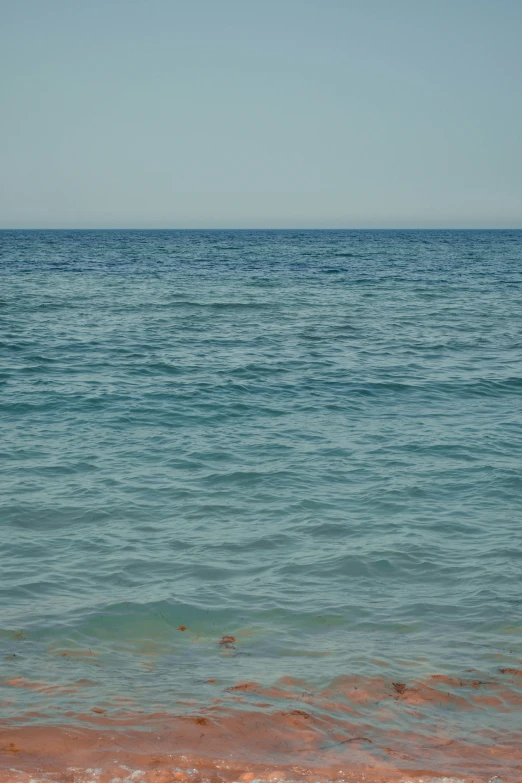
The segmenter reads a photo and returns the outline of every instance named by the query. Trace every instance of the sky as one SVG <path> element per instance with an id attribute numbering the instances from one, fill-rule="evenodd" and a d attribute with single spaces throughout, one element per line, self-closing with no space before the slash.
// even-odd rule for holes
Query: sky
<path id="1" fill-rule="evenodd" d="M 0 228 L 23 228 L 265 228 L 522 227 L 522 0 L 88 0 L 0 0 Z"/>

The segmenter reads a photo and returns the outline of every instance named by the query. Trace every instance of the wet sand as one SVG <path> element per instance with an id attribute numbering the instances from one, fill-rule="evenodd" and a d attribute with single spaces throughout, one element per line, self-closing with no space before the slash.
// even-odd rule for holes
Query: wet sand
<path id="1" fill-rule="evenodd" d="M 392 682 L 382 678 L 340 677 L 323 690 L 312 690 L 308 683 L 288 678 L 268 689 L 255 682 L 238 683 L 226 692 L 237 704 L 224 706 L 218 697 L 195 714 L 180 715 L 98 707 L 83 714 L 67 715 L 68 725 L 41 725 L 37 714 L 27 714 L 0 729 L 0 780 L 4 783 L 124 783 L 169 783 L 173 781 L 239 781 L 246 783 L 253 780 L 338 781 L 373 783 L 389 781 L 430 781 L 435 778 L 481 783 L 500 777 L 504 783 L 522 780 L 522 730 L 499 732 L 488 727 L 488 714 L 502 712 L 507 717 L 522 713 L 522 669 L 502 669 L 495 680 L 483 681 L 473 675 L 463 679 L 439 675 L 411 683 Z M 444 714 L 463 715 L 473 710 L 481 714 L 480 728 L 473 732 L 458 732 L 459 723 L 444 721 Z M 38 688 L 45 694 L 52 685 L 18 678 L 4 684 L 17 688 Z M 291 702 L 300 706 L 285 710 L 274 706 Z M 211 681 L 218 691 L 220 683 Z"/>

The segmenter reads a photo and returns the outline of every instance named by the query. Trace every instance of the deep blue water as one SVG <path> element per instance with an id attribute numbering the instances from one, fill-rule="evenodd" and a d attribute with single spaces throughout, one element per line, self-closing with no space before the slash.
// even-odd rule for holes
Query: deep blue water
<path id="1" fill-rule="evenodd" d="M 211 677 L 226 687 L 250 679 L 269 685 L 286 675 L 323 685 L 342 675 L 420 678 L 436 673 L 457 675 L 472 668 L 488 677 L 522 659 L 522 364 L 522 231 L 77 231 L 0 231 L 0 488 L 2 543 L 0 582 L 1 715 L 12 718 L 34 708 L 45 721 L 101 704 L 110 709 L 125 695 L 145 710 L 184 710 L 183 701 L 209 702 Z M 54 685 L 47 691 L 9 687 L 12 677 Z M 236 637 L 234 646 L 218 645 L 223 634 Z"/>

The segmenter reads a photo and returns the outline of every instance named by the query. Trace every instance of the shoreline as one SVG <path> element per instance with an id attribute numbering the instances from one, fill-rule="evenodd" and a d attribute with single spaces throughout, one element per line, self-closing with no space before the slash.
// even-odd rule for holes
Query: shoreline
<path id="1" fill-rule="evenodd" d="M 193 714 L 177 714 L 120 708 L 116 713 L 101 706 L 79 713 L 66 712 L 61 723 L 46 722 L 42 713 L 31 712 L 0 724 L 0 780 L 4 783 L 227 783 L 250 783 L 255 780 L 318 783 L 391 783 L 403 781 L 429 783 L 433 781 L 479 783 L 500 780 L 504 783 L 517 783 L 522 777 L 522 732 L 488 728 L 487 716 L 478 721 L 482 728 L 466 732 L 464 714 L 476 709 L 485 717 L 491 708 L 506 714 L 520 711 L 522 696 L 518 687 L 519 669 L 506 682 L 464 681 L 440 675 L 406 685 L 377 678 L 346 678 L 332 682 L 328 689 L 312 694 L 300 682 L 301 690 L 282 708 L 291 683 L 281 683 L 268 689 L 254 682 L 239 683 L 232 689 L 236 704 L 212 702 L 207 705 L 187 705 Z M 272 701 L 251 703 L 249 696 Z M 13 687 L 28 687 L 21 677 Z M 462 732 L 454 715 L 462 714 Z"/>
<path id="2" fill-rule="evenodd" d="M 349 749 L 338 747 L 323 758 L 310 750 L 287 753 L 284 760 L 266 748 L 267 758 L 263 761 L 259 748 L 254 748 L 253 735 L 257 722 L 256 716 L 250 716 L 243 725 L 249 732 L 230 733 L 226 726 L 220 726 L 213 733 L 208 724 L 203 728 L 196 718 L 185 732 L 150 726 L 148 731 L 102 728 L 34 727 L 0 728 L 0 778 L 3 783 L 106 783 L 248 783 L 254 781 L 293 781 L 299 783 L 426 783 L 462 781 L 466 783 L 486 783 L 498 777 L 505 783 L 521 780 L 514 767 L 509 771 L 500 755 L 507 752 L 507 746 L 499 750 L 496 760 L 491 759 L 485 768 L 484 759 L 472 758 L 478 747 L 467 749 L 469 755 L 467 769 L 455 768 L 454 760 L 433 765 L 419 756 L 417 762 L 407 760 L 388 748 L 388 761 L 362 739 L 350 743 Z M 249 752 L 256 759 L 250 761 Z M 200 735 L 206 732 L 204 741 Z"/>

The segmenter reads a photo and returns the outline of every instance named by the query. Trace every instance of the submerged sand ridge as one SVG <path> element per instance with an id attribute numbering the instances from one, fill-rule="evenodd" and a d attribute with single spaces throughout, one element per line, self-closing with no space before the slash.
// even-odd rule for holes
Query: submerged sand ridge
<path id="1" fill-rule="evenodd" d="M 5 783 L 144 783 L 257 781 L 339 781 L 373 783 L 400 781 L 463 780 L 469 783 L 514 783 L 522 780 L 522 728 L 514 729 L 509 719 L 522 713 L 522 698 L 520 669 L 502 670 L 495 680 L 485 681 L 471 676 L 465 679 L 440 675 L 409 683 L 393 682 L 381 677 L 365 678 L 348 676 L 334 680 L 327 688 L 316 689 L 304 681 L 285 678 L 270 688 L 255 682 L 239 682 L 214 699 L 193 714 L 146 713 L 142 711 L 100 706 L 82 714 L 67 714 L 62 725 L 42 725 L 35 714 L 22 716 L 0 729 L 0 782 Z M 505 714 L 506 731 L 494 730 L 487 722 L 492 712 Z M 458 716 L 476 712 L 475 731 L 459 728 Z M 44 684 L 17 679 L 3 684 L 13 688 L 36 687 L 45 694 Z"/>

